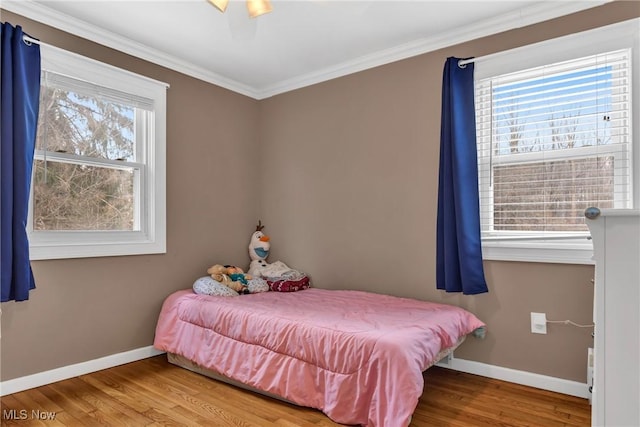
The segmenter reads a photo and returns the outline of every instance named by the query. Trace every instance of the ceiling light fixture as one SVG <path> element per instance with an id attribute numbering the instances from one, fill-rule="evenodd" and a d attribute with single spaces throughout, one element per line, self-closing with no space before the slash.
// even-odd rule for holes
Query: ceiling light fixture
<path id="1" fill-rule="evenodd" d="M 265 14 L 272 11 L 272 6 L 269 0 L 246 0 L 246 4 L 249 16 L 252 18 Z M 228 5 L 229 0 L 208 0 L 211 4 L 224 13 Z"/>

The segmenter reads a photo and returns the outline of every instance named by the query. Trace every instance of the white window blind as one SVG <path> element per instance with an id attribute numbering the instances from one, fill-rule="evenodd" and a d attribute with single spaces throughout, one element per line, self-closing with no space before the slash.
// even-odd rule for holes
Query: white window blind
<path id="1" fill-rule="evenodd" d="M 483 239 L 570 238 L 589 234 L 584 220 L 584 209 L 590 206 L 605 208 L 626 208 L 632 205 L 631 176 L 631 49 L 624 49 L 510 73 L 476 81 L 476 99 L 481 222 Z"/>

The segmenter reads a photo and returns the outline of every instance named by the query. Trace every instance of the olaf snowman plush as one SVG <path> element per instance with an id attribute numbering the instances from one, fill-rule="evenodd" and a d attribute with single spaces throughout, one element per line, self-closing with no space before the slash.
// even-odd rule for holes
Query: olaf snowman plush
<path id="1" fill-rule="evenodd" d="M 249 253 L 251 260 L 248 274 L 257 279 L 275 280 L 276 278 L 280 280 L 298 280 L 306 277 L 305 274 L 291 268 L 281 261 L 277 261 L 273 263 L 269 263 L 265 260 L 269 254 L 270 246 L 270 238 L 261 231 L 264 227 L 259 220 L 256 230 L 252 235 L 249 245 Z"/>
<path id="2" fill-rule="evenodd" d="M 270 238 L 262 232 L 263 226 L 259 220 L 256 230 L 252 235 L 250 241 L 248 249 L 249 251 L 249 255 L 252 261 L 261 260 L 265 261 L 269 254 L 270 244 Z"/>

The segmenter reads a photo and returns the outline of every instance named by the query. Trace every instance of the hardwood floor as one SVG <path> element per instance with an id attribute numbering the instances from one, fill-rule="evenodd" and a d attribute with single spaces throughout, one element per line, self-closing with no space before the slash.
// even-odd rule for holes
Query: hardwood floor
<path id="1" fill-rule="evenodd" d="M 289 427 L 294 426 L 339 426 L 318 411 L 289 404 L 212 380 L 168 363 L 163 355 L 13 394 L 1 398 L 2 420 L 0 425 L 13 426 L 221 426 Z M 590 426 L 590 407 L 587 400 L 434 367 L 425 372 L 425 389 L 410 425 L 414 427 L 429 426 Z"/>

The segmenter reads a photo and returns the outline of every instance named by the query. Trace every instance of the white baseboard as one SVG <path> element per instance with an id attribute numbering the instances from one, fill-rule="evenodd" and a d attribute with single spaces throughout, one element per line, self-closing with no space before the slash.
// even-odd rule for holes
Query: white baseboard
<path id="1" fill-rule="evenodd" d="M 82 375 L 155 356 L 164 353 L 151 346 L 141 348 L 59 368 L 6 381 L 0 383 L 0 396 L 3 396 Z M 584 398 L 589 398 L 588 384 L 543 375 L 466 360 L 450 357 L 442 360 L 436 366 L 524 385 Z"/>
<path id="2" fill-rule="evenodd" d="M 452 357 L 439 362 L 436 366 L 447 368 L 454 370 L 478 375 L 486 377 L 560 393 L 588 399 L 590 395 L 587 384 L 569 380 L 539 374 L 472 361 Z"/>
<path id="3" fill-rule="evenodd" d="M 0 382 L 0 396 L 3 396 L 48 384 L 109 368 L 136 361 L 155 356 L 165 352 L 156 349 L 152 346 L 148 346 L 130 351 L 119 353 L 88 361 L 30 375 L 6 381 Z"/>

